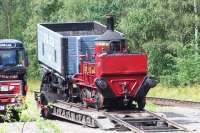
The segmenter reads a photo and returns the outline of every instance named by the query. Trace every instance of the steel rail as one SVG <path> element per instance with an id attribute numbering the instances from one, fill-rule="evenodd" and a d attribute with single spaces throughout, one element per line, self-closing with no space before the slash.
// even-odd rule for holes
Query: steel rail
<path id="1" fill-rule="evenodd" d="M 164 117 L 162 117 L 153 112 L 147 110 L 145 111 L 157 117 L 157 118 L 161 118 L 160 119 L 165 121 L 170 125 L 172 125 L 178 129 L 180 129 L 184 131 L 185 132 L 193 132 L 188 129 L 178 124 L 173 121 L 169 120 Z"/>
<path id="2" fill-rule="evenodd" d="M 127 111 L 105 112 L 103 113 L 113 121 L 117 122 L 118 124 L 123 126 L 135 133 L 160 132 L 193 132 L 186 128 L 174 122 L 160 116 L 153 112 L 146 110 L 142 111 L 133 111 L 132 113 L 129 111 L 128 110 L 126 114 L 125 112 Z M 130 117 L 121 117 L 122 113 L 124 116 L 125 114 Z M 135 116 L 134 113 L 140 114 L 141 116 Z M 144 117 L 144 116 L 141 115 L 146 113 L 148 115 Z M 151 123 L 154 125 L 149 125 Z M 143 125 L 140 125 L 141 124 Z"/>
<path id="3" fill-rule="evenodd" d="M 178 106 L 193 107 L 200 107 L 200 102 L 191 101 L 181 100 L 167 98 L 151 97 L 146 97 L 147 102 L 153 103 L 157 105 L 168 106 Z"/>
<path id="4" fill-rule="evenodd" d="M 115 121 L 119 124 L 124 126 L 125 127 L 129 129 L 135 133 L 144 133 L 144 131 L 134 126 L 129 123 L 126 122 L 121 119 L 110 114 L 105 112 L 105 115 L 109 117 L 111 120 Z"/>

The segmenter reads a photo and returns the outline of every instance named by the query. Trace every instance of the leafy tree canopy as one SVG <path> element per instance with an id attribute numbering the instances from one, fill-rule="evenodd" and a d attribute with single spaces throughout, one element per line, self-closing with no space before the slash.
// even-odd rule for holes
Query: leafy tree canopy
<path id="1" fill-rule="evenodd" d="M 162 84 L 171 85 L 181 85 L 200 84 L 200 52 L 199 47 L 200 37 L 197 32 L 200 25 L 200 1 L 198 0 L 120 0 L 64 0 L 66 1 L 58 0 L 37 0 L 33 1 L 29 0 L 0 0 L 0 38 L 15 38 L 24 41 L 29 54 L 30 62 L 29 73 L 29 78 L 39 78 L 40 75 L 37 61 L 36 48 L 37 39 L 36 34 L 38 23 L 51 22 L 91 21 L 98 21 L 105 24 L 105 15 L 112 15 L 116 16 L 116 25 L 117 29 L 124 33 L 128 39 L 129 45 L 132 51 L 145 51 L 149 57 L 149 70 L 151 74 L 155 75 Z M 197 12 L 195 12 L 195 7 L 194 2 L 196 2 L 196 6 Z M 195 27 L 196 29 L 196 39 L 195 36 Z"/>

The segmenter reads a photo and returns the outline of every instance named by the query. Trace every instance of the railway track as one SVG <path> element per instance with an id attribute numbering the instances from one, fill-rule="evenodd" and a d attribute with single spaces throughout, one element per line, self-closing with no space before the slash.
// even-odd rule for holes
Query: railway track
<path id="1" fill-rule="evenodd" d="M 122 128 L 126 128 L 133 132 L 138 133 L 144 133 L 163 132 L 190 132 L 189 130 L 183 127 L 156 114 L 152 112 L 146 110 L 144 111 L 135 111 L 129 112 L 123 111 L 108 113 L 106 113 L 107 115 L 110 119 L 111 120 L 122 126 Z"/>
<path id="2" fill-rule="evenodd" d="M 59 100 L 55 103 L 51 104 L 48 108 L 50 114 L 67 120 L 87 126 L 94 128 L 99 128 L 105 130 L 114 130 L 127 131 L 131 131 L 135 133 L 157 132 L 190 132 L 189 130 L 181 126 L 174 122 L 168 120 L 152 112 L 146 110 L 142 111 L 139 111 L 135 109 L 115 110 L 97 110 L 92 108 L 88 108 L 83 106 L 80 104 L 72 103 L 68 103 L 64 101 Z M 36 98 L 40 98 L 38 97 L 37 97 L 39 93 L 34 93 L 36 94 Z"/>
<path id="3" fill-rule="evenodd" d="M 152 97 L 146 97 L 147 102 L 153 103 L 157 105 L 168 106 L 177 106 L 192 107 L 200 107 L 200 102 L 189 101 L 181 100 L 172 99 L 166 98 Z"/>

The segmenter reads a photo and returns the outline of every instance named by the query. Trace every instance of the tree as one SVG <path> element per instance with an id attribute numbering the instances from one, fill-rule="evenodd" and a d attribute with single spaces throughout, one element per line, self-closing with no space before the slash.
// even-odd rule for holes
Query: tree
<path id="1" fill-rule="evenodd" d="M 155 75 L 159 79 L 161 83 L 169 85 L 187 85 L 191 83 L 200 83 L 199 74 L 200 76 L 199 63 L 199 58 L 200 51 L 195 45 L 200 42 L 200 36 L 197 36 L 195 41 L 195 28 L 197 31 L 200 26 L 200 18 L 199 20 L 200 10 L 195 10 L 194 1 L 192 0 L 116 0 L 64 0 L 66 1 L 58 0 L 37 0 L 33 1 L 29 0 L 0 0 L 0 38 L 16 38 L 24 41 L 29 54 L 30 64 L 28 72 L 29 74 L 29 78 L 35 78 L 39 77 L 39 66 L 37 62 L 36 49 L 37 44 L 36 39 L 37 23 L 54 22 L 88 21 L 98 21 L 105 24 L 105 15 L 115 15 L 116 19 L 116 28 L 125 34 L 132 52 L 139 51 L 145 51 L 149 56 L 149 67 L 150 73 Z M 200 4 L 198 0 L 196 0 L 196 9 L 200 9 Z M 195 61 L 193 58 L 193 53 L 196 52 Z"/>
<path id="2" fill-rule="evenodd" d="M 29 4 L 30 0 L 0 0 L 0 17 L 2 18 L 0 22 L 0 30 L 4 32 L 1 32 L 0 34 L 0 38 L 15 38 L 21 40 L 23 39 L 22 34 L 24 27 L 26 27 L 26 23 L 29 17 L 30 12 L 29 11 Z"/>

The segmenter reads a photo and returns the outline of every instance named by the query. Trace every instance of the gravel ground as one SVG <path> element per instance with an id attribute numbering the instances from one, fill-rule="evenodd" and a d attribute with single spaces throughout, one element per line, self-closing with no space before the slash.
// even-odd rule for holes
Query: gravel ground
<path id="1" fill-rule="evenodd" d="M 200 109 L 196 108 L 197 109 L 193 108 L 173 107 L 158 107 L 160 108 L 156 110 L 159 112 L 164 113 L 169 120 L 172 120 L 180 124 L 189 129 L 200 133 Z M 14 123 L 1 123 L 0 126 L 0 133 L 46 133 L 53 133 L 55 132 L 53 128 L 42 128 L 42 129 L 38 127 L 37 122 L 25 122 L 27 123 L 20 122 L 16 122 Z M 51 120 L 50 122 L 52 123 L 61 130 L 61 133 L 80 133 L 78 132 L 85 133 L 115 133 L 117 131 L 103 131 L 99 129 L 84 127 L 81 125 L 75 124 L 67 121 L 59 120 Z M 124 132 L 118 132 L 121 133 L 126 133 Z"/>
<path id="2" fill-rule="evenodd" d="M 191 130 L 192 131 L 200 133 L 200 107 L 198 108 L 179 107 L 163 107 L 159 109 L 159 112 L 161 112 L 165 114 L 168 119 L 173 121 Z"/>
<path id="3" fill-rule="evenodd" d="M 22 122 L 16 122 L 14 123 L 7 123 L 6 126 L 2 124 L 0 124 L 0 128 L 5 128 L 5 130 L 0 131 L 0 133 L 53 133 L 57 132 L 55 130 L 51 128 L 39 129 L 38 128 L 36 125 L 36 122 L 26 122 L 25 124 Z M 117 131 L 104 131 L 97 128 L 94 128 L 84 127 L 81 125 L 79 125 L 72 123 L 60 120 L 55 120 L 50 122 L 53 122 L 61 131 L 61 133 L 94 133 L 117 133 Z M 127 133 L 128 132 L 124 132 L 122 133 Z M 119 132 L 121 133 L 123 132 Z"/>

